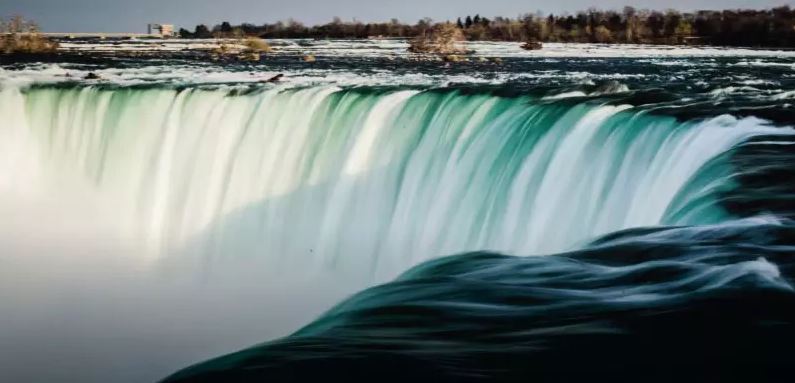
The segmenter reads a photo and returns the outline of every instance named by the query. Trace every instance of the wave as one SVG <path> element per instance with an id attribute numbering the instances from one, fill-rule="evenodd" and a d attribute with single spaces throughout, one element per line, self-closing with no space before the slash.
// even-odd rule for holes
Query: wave
<path id="1" fill-rule="evenodd" d="M 788 352 L 795 337 L 795 292 L 792 285 L 795 274 L 795 226 L 792 221 L 761 217 L 708 226 L 634 229 L 606 237 L 579 251 L 543 257 L 519 257 L 480 252 L 438 259 L 416 267 L 390 283 L 366 290 L 345 301 L 293 335 L 190 367 L 169 377 L 163 382 L 270 381 L 360 380 L 373 377 L 385 381 L 477 382 L 482 381 L 517 382 L 529 381 L 564 382 L 590 380 L 632 382 L 639 380 L 657 382 L 680 381 L 781 382 L 790 380 L 793 372 Z"/>
<path id="2" fill-rule="evenodd" d="M 598 85 L 596 84 L 583 84 L 593 89 L 588 92 L 581 90 L 571 91 L 565 92 L 543 97 L 543 100 L 556 100 L 568 98 L 595 97 L 609 95 L 626 94 L 630 92 L 630 88 L 624 84 L 614 80 L 602 83 Z"/>

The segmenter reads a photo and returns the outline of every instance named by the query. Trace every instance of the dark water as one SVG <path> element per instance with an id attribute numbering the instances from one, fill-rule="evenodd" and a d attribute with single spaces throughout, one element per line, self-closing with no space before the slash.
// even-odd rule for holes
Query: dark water
<path id="1" fill-rule="evenodd" d="M 449 381 L 562 382 L 581 381 L 786 382 L 792 380 L 792 346 L 795 336 L 795 293 L 791 284 L 795 275 L 795 227 L 792 222 L 769 219 L 746 219 L 716 226 L 627 230 L 604 238 L 580 251 L 543 257 L 517 257 L 488 253 L 472 253 L 432 261 L 412 269 L 392 283 L 366 290 L 341 304 L 292 336 L 194 366 L 170 377 L 166 382 L 357 381 Z"/>

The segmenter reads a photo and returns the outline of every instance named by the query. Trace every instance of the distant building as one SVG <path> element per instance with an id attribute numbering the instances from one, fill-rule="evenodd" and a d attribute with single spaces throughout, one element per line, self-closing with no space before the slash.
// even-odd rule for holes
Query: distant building
<path id="1" fill-rule="evenodd" d="M 157 24 L 153 23 L 148 25 L 148 34 L 152 35 L 167 36 L 174 36 L 174 24 Z"/>

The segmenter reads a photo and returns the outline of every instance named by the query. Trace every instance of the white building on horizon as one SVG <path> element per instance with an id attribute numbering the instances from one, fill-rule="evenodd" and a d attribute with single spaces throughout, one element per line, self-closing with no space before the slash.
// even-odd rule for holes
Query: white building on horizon
<path id="1" fill-rule="evenodd" d="M 174 36 L 174 24 L 167 24 L 149 23 L 148 26 L 148 34 L 152 35 L 156 35 L 165 37 L 169 37 Z"/>

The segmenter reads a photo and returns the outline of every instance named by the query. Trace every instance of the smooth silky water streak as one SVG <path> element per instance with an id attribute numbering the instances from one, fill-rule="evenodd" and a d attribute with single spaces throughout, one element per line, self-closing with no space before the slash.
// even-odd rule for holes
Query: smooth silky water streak
<path id="1" fill-rule="evenodd" d="M 46 180 L 54 174 L 77 178 L 115 203 L 115 212 L 128 234 L 157 248 L 185 249 L 213 257 L 266 257 L 276 272 L 281 267 L 342 268 L 386 279 L 419 262 L 437 256 L 481 249 L 528 255 L 564 251 L 606 233 L 637 226 L 713 223 L 726 216 L 714 194 L 733 185 L 726 155 L 734 147 L 757 135 L 791 134 L 789 129 L 775 128 L 756 118 L 737 119 L 729 116 L 683 122 L 626 105 L 608 105 L 592 100 L 576 104 L 568 100 L 551 101 L 440 89 L 423 91 L 395 88 L 279 87 L 256 90 L 152 87 L 38 86 L 2 89 L 2 135 L 17 151 L 28 153 L 29 172 L 6 172 L 4 183 L 28 185 L 31 174 Z M 16 161 L 6 152 L 2 169 Z"/>

